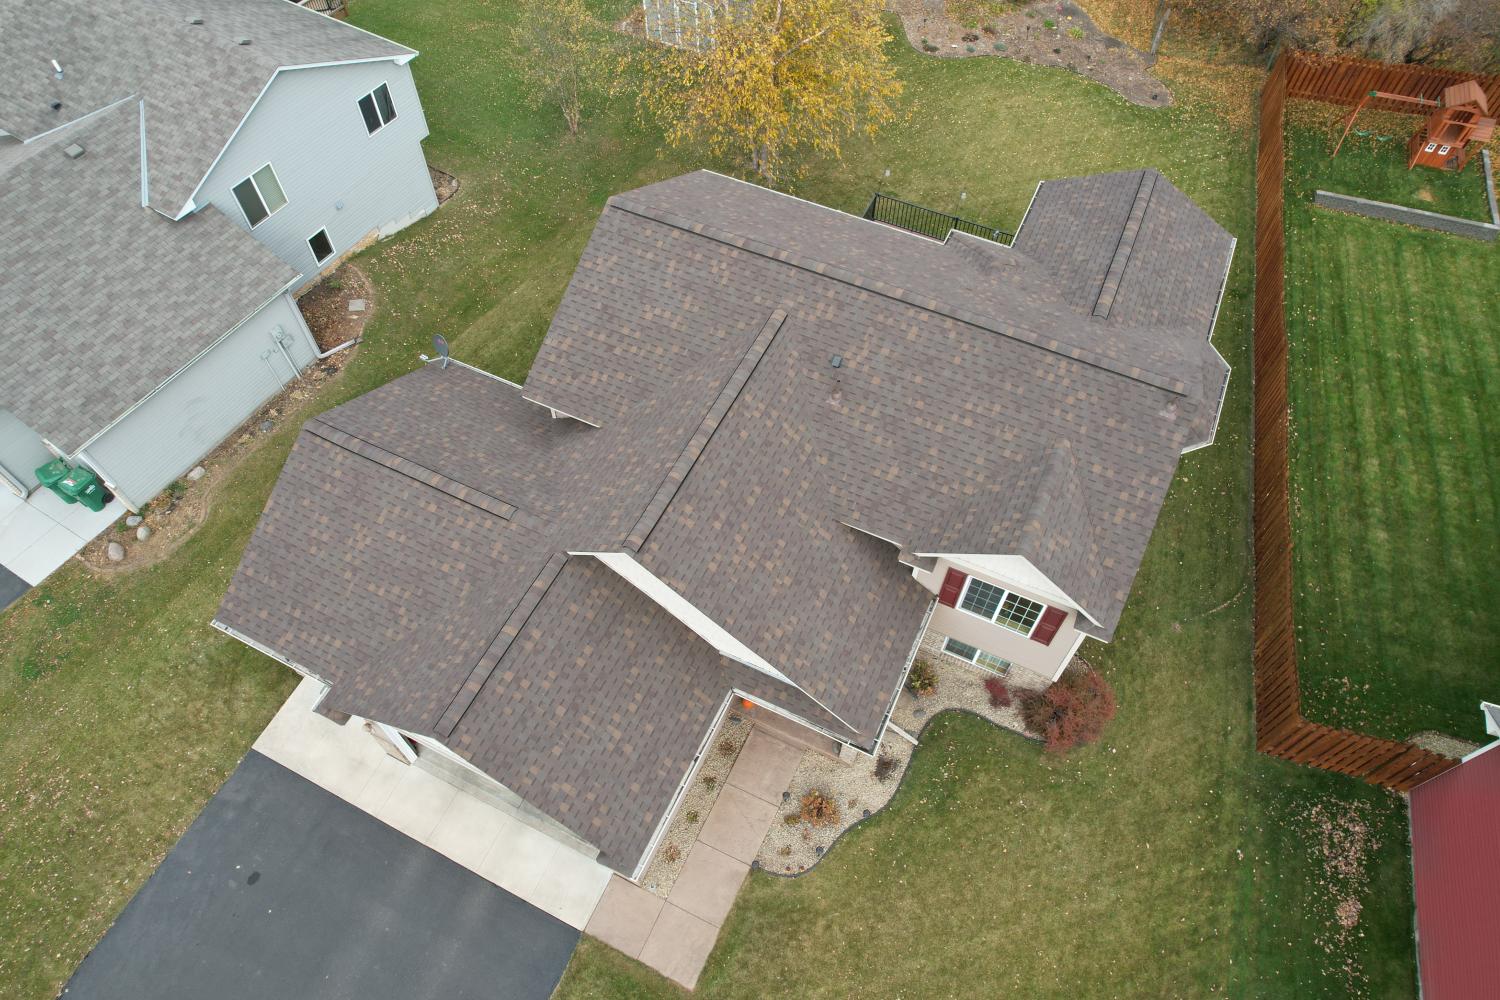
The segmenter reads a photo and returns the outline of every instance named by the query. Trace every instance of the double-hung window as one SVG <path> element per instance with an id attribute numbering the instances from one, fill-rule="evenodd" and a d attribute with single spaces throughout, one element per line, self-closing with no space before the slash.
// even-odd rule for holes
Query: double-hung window
<path id="1" fill-rule="evenodd" d="M 944 652 L 997 673 L 1007 673 L 1012 663 L 1002 658 L 950 637 L 946 639 L 943 648 Z"/>
<path id="2" fill-rule="evenodd" d="M 288 202 L 272 165 L 266 164 L 231 189 L 249 225 L 253 229 Z"/>
<path id="3" fill-rule="evenodd" d="M 372 135 L 397 117 L 387 84 L 383 83 L 371 92 L 359 98 L 358 104 L 367 132 Z"/>
<path id="4" fill-rule="evenodd" d="M 958 602 L 958 608 L 1026 636 L 1030 636 L 1045 606 L 1041 604 L 974 577 L 969 577 Z"/>

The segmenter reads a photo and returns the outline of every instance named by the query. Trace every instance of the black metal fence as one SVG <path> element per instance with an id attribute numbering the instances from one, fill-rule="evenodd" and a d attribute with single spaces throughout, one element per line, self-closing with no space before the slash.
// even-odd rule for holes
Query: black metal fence
<path id="1" fill-rule="evenodd" d="M 877 192 L 872 196 L 863 218 L 880 222 L 940 241 L 945 240 L 952 229 L 957 231 L 996 242 L 1008 244 L 1013 238 L 1013 233 L 940 212 Z"/>

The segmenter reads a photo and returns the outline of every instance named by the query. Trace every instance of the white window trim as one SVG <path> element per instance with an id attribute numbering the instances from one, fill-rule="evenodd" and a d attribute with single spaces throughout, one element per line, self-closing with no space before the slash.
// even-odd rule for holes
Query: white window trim
<path id="1" fill-rule="evenodd" d="M 268 161 L 248 174 L 240 181 L 230 186 L 230 192 L 248 227 L 252 230 L 265 223 L 290 203 L 290 196 L 286 193 L 284 184 L 280 181 L 279 175 L 275 170 L 273 164 Z M 268 215 L 257 223 L 251 223 L 233 190 L 246 181 L 250 183 L 264 207 L 268 209 Z M 270 211 L 264 196 L 254 178 L 255 174 L 261 170 L 269 168 L 283 194 L 284 203 L 274 211 Z"/>
<path id="2" fill-rule="evenodd" d="M 1050 606 L 1043 602 L 1014 591 L 988 580 L 980 581 L 1001 591 L 1000 603 L 996 605 L 996 618 L 987 618 L 963 607 L 963 602 L 971 585 L 978 577 L 968 574 L 963 587 L 955 602 L 955 609 L 969 616 L 996 626 L 1029 639 L 1040 624 L 1043 615 Z M 1007 597 L 1013 596 L 1041 606 L 1042 610 L 1027 631 L 1022 631 L 1010 625 L 1001 623 L 998 619 L 999 612 Z"/>
<path id="3" fill-rule="evenodd" d="M 328 262 L 332 260 L 336 257 L 338 252 L 336 246 L 328 233 L 326 225 L 308 236 L 305 242 L 312 254 L 315 264 L 320 268 Z M 323 233 L 328 240 L 330 248 L 330 252 L 328 256 L 320 260 L 317 257 L 316 252 L 312 250 L 311 239 L 319 233 Z"/>
<path id="4" fill-rule="evenodd" d="M 381 124 L 373 131 L 367 130 L 367 139 L 372 139 L 393 121 L 400 117 L 398 112 L 389 120 L 385 119 L 380 109 L 379 103 L 374 96 L 376 91 L 382 86 L 386 87 L 389 96 L 394 110 L 394 96 L 390 91 L 388 80 L 383 80 L 380 84 L 375 85 L 370 91 L 359 96 L 356 100 L 356 107 L 358 111 L 360 101 L 366 97 L 370 98 L 375 109 L 377 118 L 381 119 Z M 363 114 L 361 110 L 361 124 L 364 124 Z"/>
<path id="5" fill-rule="evenodd" d="M 1010 669 L 1014 667 L 1014 662 L 976 646 L 972 647 L 977 651 L 975 659 L 969 659 L 947 648 L 950 641 L 958 642 L 967 646 L 973 646 L 951 636 L 945 636 L 941 650 L 943 654 L 1002 678 L 1008 676 Z M 998 670 L 979 661 L 979 654 L 987 655 L 1008 664 L 1005 670 Z"/>

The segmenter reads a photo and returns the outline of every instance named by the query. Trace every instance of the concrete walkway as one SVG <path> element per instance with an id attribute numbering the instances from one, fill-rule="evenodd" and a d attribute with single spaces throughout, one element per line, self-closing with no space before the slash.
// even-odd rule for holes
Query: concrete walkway
<path id="1" fill-rule="evenodd" d="M 802 756 L 802 751 L 758 725 L 744 746 L 700 832 L 668 897 L 664 899 L 618 876 L 612 877 L 585 931 L 691 990 L 695 985 L 765 836 L 783 809 L 783 795 Z"/>
<path id="2" fill-rule="evenodd" d="M 39 489 L 24 500 L 0 486 L 0 565 L 32 587 L 38 584 L 128 511 L 120 500 L 115 499 L 100 512 L 92 512 L 81 504 L 67 505 L 47 489 Z"/>
<path id="3" fill-rule="evenodd" d="M 388 755 L 355 717 L 341 726 L 313 711 L 323 687 L 316 681 L 304 680 L 255 742 L 254 749 L 428 847 L 575 928 L 585 927 L 612 874 L 608 868 L 420 767 L 406 764 Z"/>

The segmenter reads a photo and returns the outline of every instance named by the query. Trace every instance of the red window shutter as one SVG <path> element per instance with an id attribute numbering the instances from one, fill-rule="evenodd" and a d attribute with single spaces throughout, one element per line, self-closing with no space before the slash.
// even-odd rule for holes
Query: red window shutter
<path id="1" fill-rule="evenodd" d="M 955 569 L 949 568 L 939 593 L 939 602 L 950 607 L 956 606 L 959 597 L 967 580 L 967 575 Z"/>
<path id="2" fill-rule="evenodd" d="M 1032 640 L 1045 645 L 1049 645 L 1058 631 L 1067 614 L 1064 609 L 1049 606 L 1043 612 L 1038 623 L 1031 636 Z"/>

